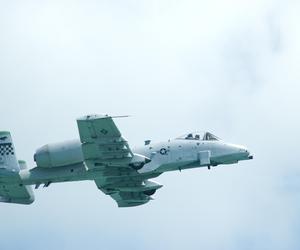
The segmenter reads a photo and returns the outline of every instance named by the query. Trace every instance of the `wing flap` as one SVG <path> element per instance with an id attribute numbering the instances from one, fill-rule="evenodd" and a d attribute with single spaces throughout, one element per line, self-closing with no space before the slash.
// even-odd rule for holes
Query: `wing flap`
<path id="1" fill-rule="evenodd" d="M 85 159 L 104 159 L 102 160 L 108 159 L 112 159 L 129 158 L 130 156 L 130 152 L 132 152 L 128 149 L 128 145 L 124 143 L 112 144 L 107 145 L 107 144 L 103 145 L 99 145 L 96 141 L 92 143 L 83 143 L 82 145 L 82 149 Z M 114 145 L 112 146 L 109 145 Z"/>

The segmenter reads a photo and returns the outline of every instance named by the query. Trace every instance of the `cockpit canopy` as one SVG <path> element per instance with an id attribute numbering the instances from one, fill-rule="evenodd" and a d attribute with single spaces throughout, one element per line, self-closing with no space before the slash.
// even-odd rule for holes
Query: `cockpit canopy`
<path id="1" fill-rule="evenodd" d="M 221 139 L 209 132 L 193 132 L 181 136 L 175 139 L 193 140 L 212 141 L 217 141 Z"/>

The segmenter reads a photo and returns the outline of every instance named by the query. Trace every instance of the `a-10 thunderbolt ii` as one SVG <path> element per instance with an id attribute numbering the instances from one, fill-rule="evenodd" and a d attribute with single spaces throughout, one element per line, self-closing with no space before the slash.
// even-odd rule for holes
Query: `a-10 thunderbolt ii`
<path id="1" fill-rule="evenodd" d="M 106 194 L 111 196 L 117 203 L 119 207 L 128 207 L 142 205 L 150 201 L 152 195 L 163 186 L 149 179 L 155 178 L 167 171 L 181 170 L 192 168 L 216 166 L 222 164 L 232 164 L 242 160 L 252 159 L 253 157 L 245 147 L 227 143 L 210 133 L 192 133 L 167 141 L 156 143 L 147 140 L 143 147 L 131 148 L 126 140 L 121 135 L 111 116 L 105 115 L 88 115 L 77 120 L 80 140 L 65 141 L 60 143 L 48 144 L 38 149 L 33 156 L 37 166 L 28 170 L 25 162 L 17 160 L 10 132 L 0 132 L 0 201 L 9 203 L 30 204 L 34 201 L 34 197 L 31 185 L 48 187 L 51 183 L 74 181 L 90 180 L 94 181 L 98 188 Z"/>

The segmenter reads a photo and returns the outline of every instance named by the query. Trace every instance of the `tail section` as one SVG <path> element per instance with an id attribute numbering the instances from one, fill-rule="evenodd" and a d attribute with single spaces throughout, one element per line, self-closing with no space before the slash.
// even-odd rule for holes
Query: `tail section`
<path id="1" fill-rule="evenodd" d="M 15 151 L 11 136 L 9 132 L 5 131 L 1 132 L 0 133 L 0 167 L 11 171 L 18 172 L 20 169 L 15 153 Z"/>
<path id="2" fill-rule="evenodd" d="M 0 132 L 0 202 L 14 203 L 25 204 L 30 204 L 34 201 L 34 197 L 33 192 L 31 186 L 27 186 L 23 185 L 19 174 L 20 170 L 26 169 L 26 161 L 18 161 L 16 155 L 15 150 L 10 133 L 5 131 Z"/>

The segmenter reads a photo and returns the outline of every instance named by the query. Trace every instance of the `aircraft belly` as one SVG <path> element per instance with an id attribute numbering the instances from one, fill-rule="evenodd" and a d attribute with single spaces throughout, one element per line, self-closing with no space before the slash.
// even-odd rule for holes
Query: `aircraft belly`
<path id="1" fill-rule="evenodd" d="M 234 156 L 236 155 L 221 155 L 219 156 L 215 156 L 211 158 L 211 161 L 218 164 L 228 164 L 237 163 L 238 161 L 238 159 Z"/>
<path id="2" fill-rule="evenodd" d="M 200 165 L 196 163 L 194 162 L 196 161 L 188 161 L 184 162 L 176 162 L 162 165 L 156 170 L 159 172 L 173 171 L 180 170 L 188 168 L 191 168 L 200 167 Z"/>

